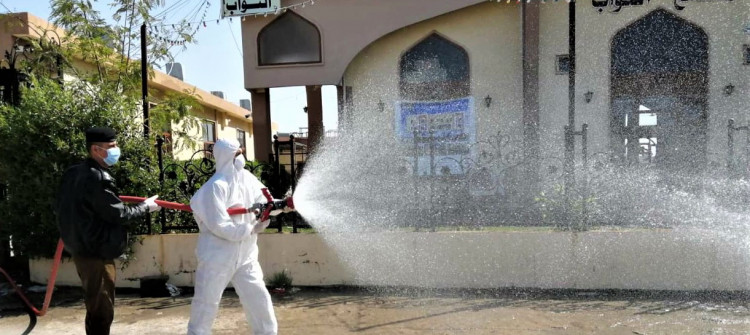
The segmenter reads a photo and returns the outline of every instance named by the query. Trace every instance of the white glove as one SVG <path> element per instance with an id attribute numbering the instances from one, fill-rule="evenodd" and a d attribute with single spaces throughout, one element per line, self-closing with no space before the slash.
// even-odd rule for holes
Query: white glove
<path id="1" fill-rule="evenodd" d="M 260 233 L 264 231 L 270 224 L 270 219 L 267 219 L 267 220 L 260 222 L 256 224 L 253 230 L 254 233 Z"/>
<path id="2" fill-rule="evenodd" d="M 158 211 L 161 207 L 154 201 L 158 198 L 158 195 L 155 195 L 145 200 L 144 202 L 147 206 L 150 212 Z"/>

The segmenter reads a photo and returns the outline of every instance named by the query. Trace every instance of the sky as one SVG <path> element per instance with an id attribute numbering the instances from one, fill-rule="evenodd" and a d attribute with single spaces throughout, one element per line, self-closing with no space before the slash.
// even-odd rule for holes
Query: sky
<path id="1" fill-rule="evenodd" d="M 235 17 L 231 22 L 227 19 L 216 21 L 220 17 L 219 0 L 211 0 L 204 19 L 210 21 L 195 34 L 196 43 L 188 45 L 186 50 L 175 50 L 174 57 L 176 62 L 182 63 L 184 81 L 207 91 L 223 91 L 226 100 L 239 104 L 239 99 L 250 99 L 250 93 L 245 90 L 243 80 L 242 46 L 240 20 Z M 271 121 L 278 123 L 280 132 L 293 132 L 307 126 L 307 115 L 302 111 L 306 103 L 305 87 L 271 88 Z M 51 10 L 48 0 L 0 0 L 1 3 L 14 12 L 29 12 L 36 16 L 49 20 Z M 335 86 L 324 86 L 322 91 L 323 97 L 323 119 L 325 130 L 337 129 L 337 99 Z M 185 4 L 167 14 L 166 23 L 178 21 L 191 13 L 204 0 L 185 0 Z M 99 10 L 104 18 L 111 19 L 112 11 L 109 6 L 110 0 L 93 0 L 94 7 Z M 171 6 L 177 0 L 166 0 L 166 7 Z M 0 12 L 8 11 L 0 6 Z M 200 20 L 201 12 L 196 20 Z"/>

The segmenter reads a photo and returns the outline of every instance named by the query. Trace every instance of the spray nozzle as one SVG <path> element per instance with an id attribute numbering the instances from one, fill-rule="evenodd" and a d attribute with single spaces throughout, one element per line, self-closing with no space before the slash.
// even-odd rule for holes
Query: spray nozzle
<path id="1" fill-rule="evenodd" d="M 286 212 L 295 210 L 294 204 L 292 196 L 287 197 L 283 199 L 273 199 L 273 198 L 267 188 L 262 189 L 263 194 L 267 201 L 266 203 L 260 203 L 254 204 L 252 208 L 252 212 L 256 214 L 262 220 L 267 219 L 271 211 L 278 210 L 282 210 Z"/>
<path id="2" fill-rule="evenodd" d="M 274 199 L 273 201 L 266 204 L 264 205 L 268 206 L 270 205 L 272 209 L 270 210 L 294 210 L 293 198 L 291 196 L 284 199 Z"/>

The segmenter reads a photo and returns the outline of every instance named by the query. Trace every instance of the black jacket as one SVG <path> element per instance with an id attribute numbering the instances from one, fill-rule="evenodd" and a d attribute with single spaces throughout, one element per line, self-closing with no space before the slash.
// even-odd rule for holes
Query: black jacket
<path id="1" fill-rule="evenodd" d="M 66 248 L 73 256 L 98 257 L 106 259 L 113 259 L 118 257 L 124 252 L 127 245 L 127 231 L 128 221 L 146 215 L 148 211 L 147 205 L 143 203 L 132 206 L 126 206 L 119 198 L 114 180 L 107 171 L 94 160 L 90 158 L 82 163 L 69 167 L 63 175 L 61 185 L 57 197 L 56 209 L 60 233 Z"/>

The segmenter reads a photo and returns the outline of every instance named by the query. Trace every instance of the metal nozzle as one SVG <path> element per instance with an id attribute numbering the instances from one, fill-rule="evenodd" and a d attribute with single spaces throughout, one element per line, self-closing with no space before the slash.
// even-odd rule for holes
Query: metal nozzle
<path id="1" fill-rule="evenodd" d="M 271 202 L 272 206 L 272 210 L 294 210 L 294 203 L 292 199 L 292 197 L 290 197 L 280 200 L 274 200 Z"/>
<path id="2" fill-rule="evenodd" d="M 273 199 L 270 193 L 267 188 L 262 188 L 263 195 L 264 195 L 268 202 L 266 203 L 258 203 L 254 204 L 251 208 L 252 212 L 257 216 L 260 216 L 264 218 L 267 218 L 271 211 L 281 210 L 285 213 L 290 212 L 295 210 L 293 198 L 290 196 L 282 200 Z"/>

